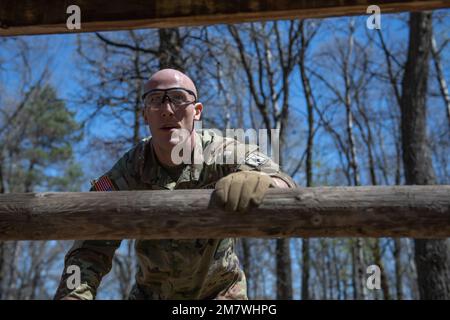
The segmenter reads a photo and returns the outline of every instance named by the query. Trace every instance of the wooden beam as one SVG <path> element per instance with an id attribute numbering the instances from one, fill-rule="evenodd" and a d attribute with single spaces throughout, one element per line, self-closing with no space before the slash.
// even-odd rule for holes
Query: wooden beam
<path id="1" fill-rule="evenodd" d="M 155 27 L 160 28 L 184 26 L 205 25 L 224 23 L 237 23 L 272 19 L 319 18 L 334 16 L 353 15 L 365 15 L 367 7 L 371 4 L 377 4 L 381 9 L 381 13 L 388 13 L 406 11 L 431 10 L 450 7 L 450 0 L 379 0 L 375 1 L 363 0 L 222 0 L 215 1 L 207 0 L 98 0 L 18 0 L 14 1 L 2 1 L 0 5 L 0 35 L 7 36 L 22 35 L 85 32 L 133 29 Z M 69 16 L 66 12 L 68 6 L 73 4 L 78 5 L 81 10 L 81 30 L 67 30 L 66 21 Z"/>
<path id="2" fill-rule="evenodd" d="M 291 189 L 271 189 L 266 196 L 262 206 L 244 214 L 226 212 L 209 204 L 212 190 L 141 191 L 65 193 L 0 194 L 0 240 L 91 239 L 107 239 L 140 238 L 157 239 L 168 238 L 173 239 L 239 237 L 404 237 L 427 238 L 450 237 L 450 186 L 387 186 L 365 187 L 326 187 Z"/>

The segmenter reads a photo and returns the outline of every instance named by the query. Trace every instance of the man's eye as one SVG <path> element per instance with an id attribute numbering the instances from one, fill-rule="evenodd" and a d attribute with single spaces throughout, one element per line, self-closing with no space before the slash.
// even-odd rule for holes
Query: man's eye
<path id="1" fill-rule="evenodd" d="M 148 101 L 151 102 L 157 102 L 161 101 L 161 96 L 149 96 Z"/>
<path id="2" fill-rule="evenodd" d="M 172 94 L 174 95 L 170 95 L 170 100 L 175 103 L 183 103 L 185 100 L 185 96 L 182 94 Z"/>

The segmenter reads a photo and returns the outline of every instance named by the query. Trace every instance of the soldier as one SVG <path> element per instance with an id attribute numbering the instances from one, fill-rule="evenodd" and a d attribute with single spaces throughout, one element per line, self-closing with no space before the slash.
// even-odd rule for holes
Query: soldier
<path id="1" fill-rule="evenodd" d="M 227 210 L 245 213 L 250 207 L 260 205 L 269 186 L 287 188 L 296 186 L 292 179 L 281 171 L 276 163 L 262 153 L 254 145 L 240 144 L 237 140 L 194 130 L 194 121 L 199 121 L 204 106 L 197 99 L 197 90 L 191 79 L 177 70 L 166 69 L 156 72 L 145 85 L 143 117 L 151 132 L 151 137 L 144 139 L 125 154 L 109 171 L 93 182 L 92 191 L 139 190 L 161 190 L 214 188 L 213 201 Z M 230 238 L 220 239 L 156 240 L 136 239 L 135 248 L 138 259 L 138 267 L 135 284 L 130 294 L 129 299 L 247 299 L 246 279 L 235 252 L 235 240 Z M 65 268 L 54 299 L 95 299 L 97 289 L 102 279 L 111 269 L 113 256 L 121 241 L 87 240 L 75 242 L 65 257 Z M 188 131 L 187 141 L 193 159 L 200 154 L 201 161 L 179 164 L 171 154 L 180 140 L 176 130 Z M 70 275 L 66 271 L 69 265 L 79 266 L 82 280 L 77 288 L 69 289 L 66 282 Z M 226 163 L 217 159 L 237 150 L 239 146 L 244 147 L 245 156 L 242 163 Z"/>

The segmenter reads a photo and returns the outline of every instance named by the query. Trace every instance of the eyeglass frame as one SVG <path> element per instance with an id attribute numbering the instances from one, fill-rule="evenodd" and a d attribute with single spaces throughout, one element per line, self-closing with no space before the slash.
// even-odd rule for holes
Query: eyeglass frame
<path id="1" fill-rule="evenodd" d="M 145 108 L 146 107 L 148 106 L 145 104 L 145 97 L 149 94 L 155 92 L 162 92 L 164 93 L 161 103 L 160 101 L 160 105 L 162 105 L 167 97 L 168 98 L 170 103 L 174 105 L 175 105 L 167 94 L 167 91 L 174 90 L 180 90 L 186 91 L 186 92 L 194 97 L 194 101 L 183 104 L 185 105 L 194 104 L 198 102 L 196 94 L 191 90 L 181 87 L 171 87 L 173 88 L 163 89 L 152 89 L 144 93 L 141 98 Z"/>

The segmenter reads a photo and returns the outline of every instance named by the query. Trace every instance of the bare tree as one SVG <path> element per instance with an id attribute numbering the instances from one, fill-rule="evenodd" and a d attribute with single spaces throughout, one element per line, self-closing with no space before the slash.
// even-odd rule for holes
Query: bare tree
<path id="1" fill-rule="evenodd" d="M 298 67 L 299 65 L 300 75 L 307 112 L 308 131 L 307 135 L 306 158 L 305 174 L 306 176 L 306 186 L 311 188 L 314 184 L 313 179 L 313 164 L 314 142 L 314 136 L 316 131 L 314 118 L 315 100 L 312 89 L 310 77 L 306 70 L 306 54 L 312 40 L 319 30 L 319 26 L 301 20 L 300 23 L 299 56 Z M 302 267 L 301 290 L 301 300 L 309 300 L 310 257 L 310 240 L 306 238 L 302 240 Z"/>
<path id="2" fill-rule="evenodd" d="M 401 123 L 403 158 L 406 184 L 435 184 L 435 176 L 428 147 L 426 132 L 426 103 L 430 53 L 432 46 L 432 17 L 430 12 L 410 13 L 410 29 L 408 55 L 402 84 L 401 109 L 402 119 Z M 435 240 L 415 239 L 415 259 L 417 267 L 420 295 L 422 299 L 450 299 L 449 251 L 446 240 Z"/>
<path id="3" fill-rule="evenodd" d="M 299 23 L 295 21 L 288 21 L 286 37 L 283 36 L 278 22 L 256 24 L 252 23 L 242 28 L 238 28 L 232 25 L 228 26 L 228 30 L 236 45 L 238 51 L 240 64 L 242 65 L 246 80 L 246 84 L 266 129 L 275 128 L 280 130 L 280 150 L 283 150 L 289 110 L 289 94 L 290 90 L 289 77 L 297 61 L 297 54 L 294 50 L 294 45 L 300 34 Z M 292 299 L 292 283 L 290 243 L 289 239 L 276 239 L 277 298 L 281 299 Z M 254 60 L 249 58 L 249 49 L 250 45 L 254 52 Z M 243 36 L 248 40 L 247 49 L 244 43 Z M 284 166 L 281 154 L 279 164 Z"/>
<path id="4" fill-rule="evenodd" d="M 431 42 L 431 50 L 434 66 L 436 71 L 436 75 L 444 105 L 446 108 L 446 112 L 448 120 L 449 130 L 450 128 L 450 96 L 446 80 L 445 79 L 442 65 L 440 56 L 441 48 L 438 48 L 434 37 L 432 37 Z"/>

